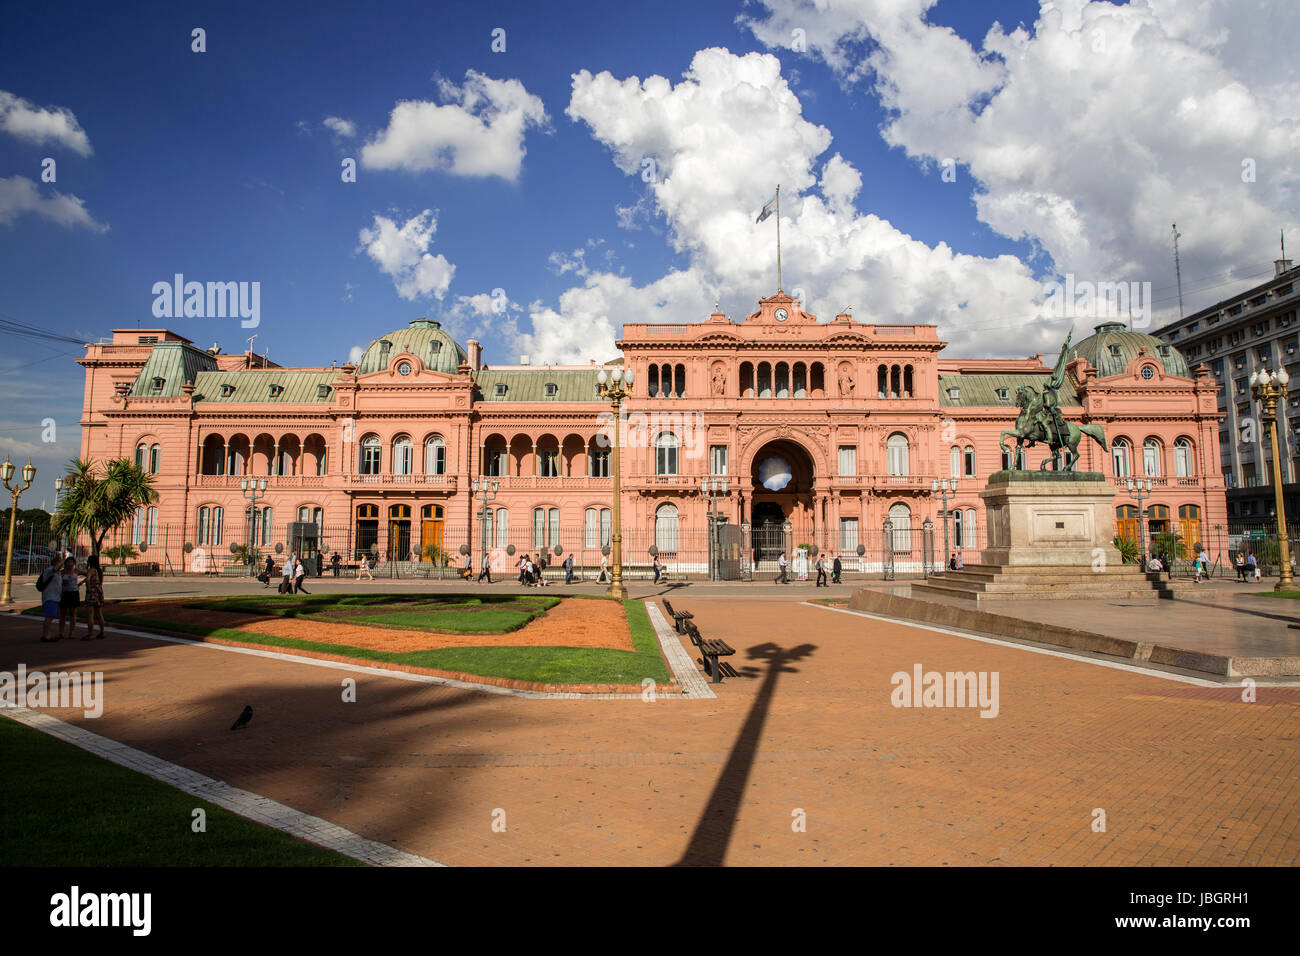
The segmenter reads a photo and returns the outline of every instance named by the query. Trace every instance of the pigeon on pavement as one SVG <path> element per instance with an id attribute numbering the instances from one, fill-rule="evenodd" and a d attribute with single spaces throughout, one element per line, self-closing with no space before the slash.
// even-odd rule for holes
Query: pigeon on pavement
<path id="1" fill-rule="evenodd" d="M 233 731 L 243 728 L 249 724 L 253 715 L 253 710 L 250 704 L 243 709 L 243 710 L 230 729 Z"/>

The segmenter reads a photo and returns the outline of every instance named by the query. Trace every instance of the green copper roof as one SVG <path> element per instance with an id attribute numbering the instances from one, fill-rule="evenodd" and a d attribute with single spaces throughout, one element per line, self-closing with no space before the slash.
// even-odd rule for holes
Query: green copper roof
<path id="1" fill-rule="evenodd" d="M 480 394 L 475 399 L 486 402 L 603 402 L 596 390 L 598 369 L 584 370 L 555 370 L 540 367 L 529 370 L 501 370 L 483 369 L 473 375 Z M 547 394 L 546 384 L 553 384 L 557 387 L 553 396 Z M 505 385 L 504 395 L 499 393 L 498 385 Z"/>
<path id="2" fill-rule="evenodd" d="M 408 327 L 388 333 L 373 340 L 363 354 L 356 374 L 366 374 L 386 369 L 392 357 L 402 352 L 408 352 L 419 358 L 427 368 L 454 375 L 467 353 L 441 326 L 437 321 L 421 318 L 411 321 Z"/>
<path id="3" fill-rule="evenodd" d="M 1131 331 L 1121 322 L 1108 322 L 1097 326 L 1094 334 L 1073 345 L 1067 360 L 1082 356 L 1096 369 L 1099 378 L 1123 374 L 1127 366 L 1138 354 L 1140 348 L 1145 347 L 1148 355 L 1162 363 L 1167 374 L 1188 378 L 1192 377 L 1185 359 L 1178 350 L 1152 335 Z"/>
<path id="4" fill-rule="evenodd" d="M 193 381 L 199 373 L 217 368 L 216 358 L 210 354 L 186 344 L 177 342 L 156 343 L 131 388 L 130 394 L 135 397 L 163 396 L 172 397 L 181 395 L 182 385 L 187 381 Z M 161 379 L 161 389 L 155 388 L 155 379 Z"/>
<path id="5" fill-rule="evenodd" d="M 197 377 L 194 397 L 196 401 L 227 403 L 268 403 L 272 404 L 333 403 L 337 397 L 333 384 L 340 374 L 338 370 L 295 370 L 275 368 L 249 370 L 201 372 Z M 271 385 L 281 386 L 273 396 Z M 233 386 L 233 391 L 222 387 Z"/>
<path id="6" fill-rule="evenodd" d="M 945 374 L 939 375 L 940 407 L 1003 406 L 1015 409 L 1016 387 L 1024 383 L 1041 390 L 1049 377 L 1049 373 L 1037 374 Z M 1060 406 L 1079 406 L 1079 400 L 1068 379 L 1058 394 Z M 998 397 L 998 389 L 1005 389 L 1006 399 Z M 951 388 L 958 388 L 958 393 L 955 398 L 950 395 Z"/>

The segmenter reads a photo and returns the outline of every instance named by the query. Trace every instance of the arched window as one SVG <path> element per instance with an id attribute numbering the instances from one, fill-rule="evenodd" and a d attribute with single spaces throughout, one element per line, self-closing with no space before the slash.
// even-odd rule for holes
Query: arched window
<path id="1" fill-rule="evenodd" d="M 1190 551 L 1198 550 L 1202 544 L 1201 533 L 1201 512 L 1198 505 L 1180 505 L 1178 509 L 1179 523 L 1178 532 L 1183 553 L 1181 556 L 1186 557 Z"/>
<path id="2" fill-rule="evenodd" d="M 676 552 L 678 548 L 678 540 L 679 518 L 677 507 L 669 502 L 660 506 L 655 513 L 655 545 L 661 557 L 665 552 Z"/>
<path id="3" fill-rule="evenodd" d="M 438 436 L 433 436 L 426 441 L 424 470 L 426 475 L 444 475 L 446 470 L 446 450 L 444 440 Z"/>
<path id="4" fill-rule="evenodd" d="M 1139 536 L 1138 519 L 1138 508 L 1134 505 L 1121 505 L 1116 508 L 1116 536 L 1133 541 L 1137 541 Z"/>
<path id="5" fill-rule="evenodd" d="M 961 454 L 960 449 L 956 446 L 950 447 L 950 476 L 955 478 L 960 476 L 961 460 Z"/>
<path id="6" fill-rule="evenodd" d="M 888 370 L 886 365 L 879 365 L 877 369 L 878 398 L 886 398 L 888 395 Z"/>
<path id="7" fill-rule="evenodd" d="M 788 398 L 790 395 L 789 382 L 789 367 L 787 363 L 783 362 L 776 363 L 775 376 L 775 392 L 777 398 Z"/>
<path id="8" fill-rule="evenodd" d="M 666 432 L 659 435 L 656 440 L 656 475 L 678 475 L 678 451 L 679 443 L 677 437 L 671 433 Z"/>
<path id="9" fill-rule="evenodd" d="M 659 366 L 656 364 L 650 364 L 648 368 L 647 381 L 647 391 L 648 397 L 653 398 L 657 397 L 659 393 Z"/>
<path id="10" fill-rule="evenodd" d="M 899 365 L 892 365 L 890 371 L 890 398 L 898 398 L 901 391 L 901 370 Z"/>
<path id="11" fill-rule="evenodd" d="M 676 382 L 675 397 L 681 398 L 685 396 L 686 376 L 685 366 L 679 363 L 676 367 Z"/>
<path id="12" fill-rule="evenodd" d="M 772 398 L 772 368 L 770 363 L 766 362 L 762 362 L 758 364 L 757 389 L 757 397 L 762 398 Z"/>
<path id="13" fill-rule="evenodd" d="M 913 368 L 910 364 L 904 367 L 903 393 L 903 397 L 909 398 L 913 397 Z"/>
<path id="14" fill-rule="evenodd" d="M 963 456 L 964 472 L 964 476 L 969 477 L 976 477 L 976 453 L 973 446 L 967 445 L 964 449 Z"/>
<path id="15" fill-rule="evenodd" d="M 1131 447 L 1126 439 L 1118 438 L 1112 443 L 1112 453 L 1114 477 L 1120 479 L 1131 477 Z"/>
<path id="16" fill-rule="evenodd" d="M 748 398 L 754 397 L 754 368 L 752 362 L 743 362 L 740 367 L 740 391 L 742 396 Z"/>
<path id="17" fill-rule="evenodd" d="M 160 471 L 161 461 L 161 445 L 155 444 L 150 447 L 149 460 L 149 473 L 156 474 Z"/>
<path id="18" fill-rule="evenodd" d="M 977 547 L 977 537 L 976 516 L 975 509 L 969 507 L 965 512 L 965 525 L 964 532 L 968 543 L 966 547 Z"/>
<path id="19" fill-rule="evenodd" d="M 963 547 L 964 513 L 960 508 L 951 511 L 952 529 L 953 536 L 952 540 L 953 546 L 958 548 Z"/>
<path id="20" fill-rule="evenodd" d="M 1145 477 L 1159 477 L 1162 473 L 1161 461 L 1162 457 L 1160 443 L 1154 438 L 1147 438 L 1143 446 L 1143 463 Z"/>
<path id="21" fill-rule="evenodd" d="M 911 545 L 911 513 L 909 507 L 903 503 L 896 503 L 889 508 L 889 520 L 892 524 L 893 550 L 898 551 L 910 551 Z"/>
<path id="22" fill-rule="evenodd" d="M 1005 450 L 1001 454 L 1002 470 L 1012 470 L 1017 467 L 1023 470 L 1025 467 L 1025 449 L 1021 447 L 1012 446 Z"/>
<path id="23" fill-rule="evenodd" d="M 218 506 L 204 506 L 199 509 L 198 520 L 198 544 L 208 546 L 218 546 L 222 544 L 223 509 Z"/>
<path id="24" fill-rule="evenodd" d="M 497 509 L 495 516 L 495 545 L 498 547 L 504 547 L 508 546 L 509 526 L 508 509 Z"/>
<path id="25" fill-rule="evenodd" d="M 910 474 L 909 467 L 909 446 L 907 437 L 901 433 L 894 433 L 887 439 L 887 474 L 891 476 L 905 476 Z"/>
<path id="26" fill-rule="evenodd" d="M 272 538 L 274 522 L 274 515 L 273 508 L 269 507 L 265 507 L 261 510 L 260 525 L 260 544 L 264 546 L 272 544 Z"/>
<path id="27" fill-rule="evenodd" d="M 411 439 L 406 436 L 401 436 L 394 441 L 393 452 L 393 462 L 392 473 L 398 475 L 411 475 L 413 468 L 413 445 Z"/>
<path id="28" fill-rule="evenodd" d="M 142 443 L 136 446 L 134 459 L 134 463 L 137 468 L 144 470 L 146 466 L 146 445 Z"/>
<path id="29" fill-rule="evenodd" d="M 1180 438 L 1175 443 L 1174 452 L 1175 476 L 1179 478 L 1191 478 L 1195 476 L 1192 442 L 1186 438 Z"/>
<path id="30" fill-rule="evenodd" d="M 369 435 L 362 440 L 359 451 L 359 459 L 358 472 L 363 475 L 377 475 L 380 471 L 381 443 L 377 435 Z"/>
<path id="31" fill-rule="evenodd" d="M 793 393 L 795 398 L 803 398 L 807 396 L 807 369 L 805 363 L 801 362 L 796 362 L 793 367 Z"/>

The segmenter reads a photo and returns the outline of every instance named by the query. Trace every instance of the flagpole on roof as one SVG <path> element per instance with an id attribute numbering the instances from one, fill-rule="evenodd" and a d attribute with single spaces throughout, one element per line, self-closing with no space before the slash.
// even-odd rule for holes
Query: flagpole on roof
<path id="1" fill-rule="evenodd" d="M 778 184 L 776 188 L 776 214 L 777 222 L 776 226 L 777 244 L 778 289 L 778 292 L 782 291 L 781 248 L 780 241 L 780 218 L 779 195 L 780 186 Z"/>

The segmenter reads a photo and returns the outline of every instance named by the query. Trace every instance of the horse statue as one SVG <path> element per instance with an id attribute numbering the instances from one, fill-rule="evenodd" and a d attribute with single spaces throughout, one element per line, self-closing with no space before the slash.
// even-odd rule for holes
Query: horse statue
<path id="1" fill-rule="evenodd" d="M 1016 438 L 1016 454 L 1013 458 L 1013 463 L 1019 460 L 1020 449 L 1040 442 L 1048 445 L 1052 455 L 1040 464 L 1040 470 L 1046 470 L 1049 460 L 1053 471 L 1075 472 L 1079 457 L 1078 446 L 1085 435 L 1094 439 L 1105 452 L 1109 448 L 1102 426 L 1095 424 L 1077 425 L 1067 420 L 1053 407 L 1048 407 L 1036 389 L 1022 384 L 1016 388 L 1016 401 L 1021 410 L 1013 430 L 1003 430 L 999 443 L 1003 453 L 1009 452 L 1006 443 L 1007 435 Z"/>

